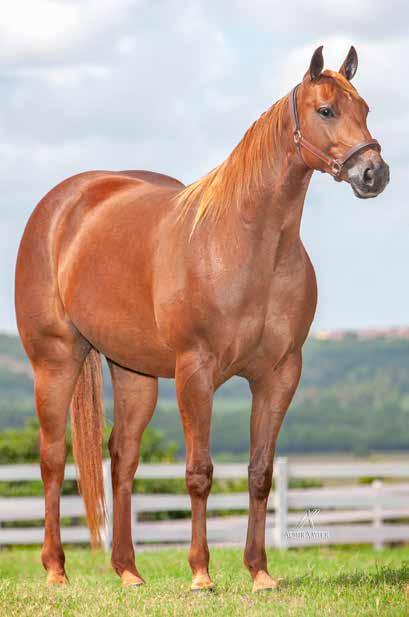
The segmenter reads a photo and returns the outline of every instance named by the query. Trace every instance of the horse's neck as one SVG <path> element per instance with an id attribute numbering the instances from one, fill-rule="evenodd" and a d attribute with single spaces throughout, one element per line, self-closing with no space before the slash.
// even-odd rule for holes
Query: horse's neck
<path id="1" fill-rule="evenodd" d="M 251 198 L 239 205 L 238 216 L 242 224 L 246 226 L 249 232 L 248 236 L 253 243 L 256 250 L 275 251 L 275 241 L 282 239 L 284 234 L 289 243 L 299 241 L 299 234 L 304 202 L 312 173 L 304 164 L 295 151 L 289 156 L 283 156 L 281 160 L 277 161 L 274 169 L 266 169 L 263 173 L 263 188 Z"/>

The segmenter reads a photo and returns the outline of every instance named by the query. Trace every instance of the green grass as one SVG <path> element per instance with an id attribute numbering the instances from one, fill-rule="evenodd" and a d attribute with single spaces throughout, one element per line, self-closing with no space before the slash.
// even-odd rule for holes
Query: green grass
<path id="1" fill-rule="evenodd" d="M 20 549 L 0 551 L 0 617 L 100 617 L 213 615 L 221 616 L 286 615 L 353 617 L 378 615 L 409 616 L 409 547 L 392 549 L 376 552 L 369 548 L 356 547 L 351 548 L 306 549 L 283 553 L 270 551 L 269 557 L 271 574 L 285 578 L 281 590 L 253 595 L 249 575 L 242 565 L 242 552 L 237 549 L 212 549 L 211 573 L 217 586 L 215 593 L 192 594 L 189 590 L 190 574 L 186 559 L 186 550 L 168 550 L 144 552 L 137 556 L 138 567 L 148 583 L 145 587 L 134 590 L 124 590 L 110 567 L 108 557 L 85 549 L 67 549 L 67 569 L 71 584 L 60 588 L 47 588 L 37 549 Z"/>

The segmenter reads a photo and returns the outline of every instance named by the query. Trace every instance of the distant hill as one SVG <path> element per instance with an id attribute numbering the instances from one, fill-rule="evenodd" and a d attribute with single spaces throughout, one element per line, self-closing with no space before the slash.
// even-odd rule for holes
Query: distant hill
<path id="1" fill-rule="evenodd" d="M 304 348 L 304 367 L 302 380 L 298 392 L 288 413 L 279 440 L 278 451 L 288 453 L 347 452 L 366 454 L 372 451 L 409 450 L 409 339 L 389 335 L 365 336 L 350 333 L 342 336 L 309 339 Z M 27 420 L 34 416 L 31 371 L 18 337 L 4 334 L 0 336 L 0 429 L 23 426 Z M 241 456 L 248 451 L 250 398 L 246 381 L 236 378 L 224 385 L 216 395 L 212 429 L 213 452 Z M 177 441 L 180 454 L 184 448 L 174 394 L 174 384 L 172 380 L 162 380 L 160 384 L 160 400 L 152 424 L 163 432 L 166 441 Z M 110 381 L 105 379 L 107 417 L 112 419 L 112 397 Z"/>

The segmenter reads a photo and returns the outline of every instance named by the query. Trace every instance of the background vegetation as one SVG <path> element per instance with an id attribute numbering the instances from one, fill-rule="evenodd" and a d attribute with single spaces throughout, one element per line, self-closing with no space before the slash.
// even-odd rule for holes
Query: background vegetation
<path id="1" fill-rule="evenodd" d="M 340 341 L 320 341 L 310 338 L 304 348 L 304 368 L 300 387 L 285 420 L 278 444 L 278 453 L 351 453 L 364 455 L 376 451 L 401 451 L 409 448 L 409 340 L 380 338 L 371 340 L 359 340 L 353 333 Z M 33 406 L 31 370 L 18 338 L 10 335 L 0 335 L 0 462 L 14 462 L 37 459 L 36 431 L 32 422 L 35 415 Z M 250 402 L 249 389 L 244 379 L 235 378 L 224 385 L 216 395 L 212 426 L 212 450 L 218 458 L 245 459 L 248 453 Z M 143 456 L 146 461 L 184 456 L 183 439 L 174 393 L 173 380 L 161 380 L 158 408 L 144 439 Z M 106 413 L 108 428 L 112 419 L 112 392 L 108 375 L 105 384 Z M 9 429 L 25 429 L 18 433 Z"/>

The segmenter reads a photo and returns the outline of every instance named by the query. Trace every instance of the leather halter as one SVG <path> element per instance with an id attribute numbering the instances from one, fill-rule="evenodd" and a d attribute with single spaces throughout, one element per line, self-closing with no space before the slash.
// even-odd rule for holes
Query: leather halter
<path id="1" fill-rule="evenodd" d="M 302 135 L 299 120 L 297 108 L 297 90 L 301 84 L 297 84 L 291 92 L 289 98 L 290 110 L 293 126 L 293 134 L 294 142 L 301 157 L 305 163 L 302 153 L 302 147 L 325 163 L 328 168 L 326 171 L 332 175 L 336 181 L 342 181 L 341 175 L 345 164 L 352 156 L 364 149 L 369 147 L 373 147 L 381 151 L 381 147 L 379 143 L 376 139 L 372 139 L 361 142 L 351 148 L 340 158 L 336 159 L 328 155 L 310 142 Z"/>

